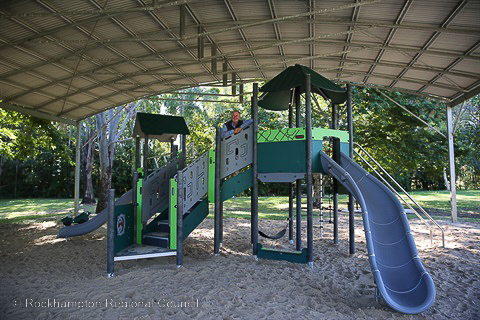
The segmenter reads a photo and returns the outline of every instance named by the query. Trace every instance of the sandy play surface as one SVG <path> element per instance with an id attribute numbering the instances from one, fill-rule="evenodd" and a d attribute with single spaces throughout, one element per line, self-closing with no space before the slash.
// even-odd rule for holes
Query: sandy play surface
<path id="1" fill-rule="evenodd" d="M 213 219 L 206 219 L 184 243 L 185 252 L 184 269 L 176 270 L 174 257 L 161 258 L 115 263 L 116 278 L 106 279 L 106 228 L 101 228 L 92 234 L 68 240 L 55 239 L 59 226 L 52 222 L 38 223 L 27 225 L 0 225 L 1 238 L 0 247 L 1 256 L 0 319 L 409 319 L 480 319 L 480 224 L 458 224 L 442 223 L 446 231 L 447 248 L 439 247 L 440 233 L 434 235 L 435 244 L 431 248 L 428 233 L 418 221 L 411 222 L 418 249 L 424 265 L 433 278 L 437 289 L 437 296 L 433 307 L 421 315 L 403 315 L 375 302 L 373 280 L 366 254 L 365 240 L 360 216 L 356 221 L 357 255 L 348 257 L 348 234 L 347 217 L 342 214 L 340 218 L 340 244 L 332 244 L 332 224 L 326 224 L 323 239 L 319 238 L 318 220 L 315 224 L 315 267 L 310 269 L 303 265 L 277 261 L 253 261 L 249 244 L 250 225 L 248 220 L 225 219 L 224 247 L 219 257 L 213 257 Z M 260 220 L 260 228 L 273 234 L 284 226 L 284 222 Z M 276 244 L 289 247 L 287 236 Z"/>

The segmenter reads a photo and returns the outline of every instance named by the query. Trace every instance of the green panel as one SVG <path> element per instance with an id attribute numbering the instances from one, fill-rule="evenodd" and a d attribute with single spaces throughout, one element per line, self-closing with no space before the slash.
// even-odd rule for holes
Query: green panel
<path id="1" fill-rule="evenodd" d="M 134 219 L 133 204 L 130 203 L 125 205 L 115 206 L 114 212 L 115 220 L 115 226 L 114 249 L 114 254 L 116 254 L 122 250 L 128 247 L 134 243 Z M 121 231 L 120 225 L 124 224 L 123 225 L 123 234 L 119 235 L 119 231 Z M 118 218 L 122 215 L 122 218 Z"/>
<path id="2" fill-rule="evenodd" d="M 142 232 L 143 227 L 142 220 L 142 193 L 143 179 L 140 178 L 137 183 L 137 206 L 136 213 L 137 211 L 136 224 L 136 243 L 140 245 L 142 244 Z"/>
<path id="3" fill-rule="evenodd" d="M 252 174 L 252 168 L 240 173 L 236 176 L 233 177 L 228 180 L 224 181 L 221 186 L 221 201 L 225 201 L 251 187 L 253 179 Z"/>
<path id="4" fill-rule="evenodd" d="M 201 202 L 184 218 L 183 223 L 182 229 L 183 237 L 184 241 L 194 229 L 208 216 L 209 212 L 208 198 L 206 198 Z"/>
<path id="5" fill-rule="evenodd" d="M 260 259 L 278 260 L 287 261 L 295 263 L 307 263 L 307 249 L 303 247 L 302 251 L 292 251 L 280 250 L 269 248 L 263 248 L 261 244 L 257 244 L 258 251 L 257 256 Z"/>
<path id="6" fill-rule="evenodd" d="M 342 153 L 348 156 L 349 158 L 349 143 L 347 142 L 341 142 L 340 145 L 340 149 L 341 153 Z"/>
<path id="7" fill-rule="evenodd" d="M 341 142 L 348 142 L 349 140 L 349 136 L 348 131 L 322 128 L 312 128 L 312 139 L 315 140 L 323 140 L 325 136 L 326 137 L 339 137 Z"/>
<path id="8" fill-rule="evenodd" d="M 184 118 L 180 116 L 176 116 L 146 113 L 138 112 L 136 115 L 136 119 L 134 127 L 134 131 L 133 136 L 135 137 L 140 136 L 138 137 L 144 138 L 145 134 L 152 136 L 160 136 L 164 134 L 189 134 L 188 128 Z"/>
<path id="9" fill-rule="evenodd" d="M 257 143 L 273 142 L 292 141 L 305 140 L 305 128 L 282 128 L 284 129 L 272 130 L 262 130 L 257 133 Z"/>
<path id="10" fill-rule="evenodd" d="M 170 180 L 170 184 L 169 189 L 170 187 L 169 198 L 169 216 L 170 234 L 169 245 L 172 250 L 177 249 L 177 190 L 178 192 L 177 184 L 177 180 L 173 178 Z"/>
<path id="11" fill-rule="evenodd" d="M 323 141 L 315 140 L 312 143 L 312 169 L 313 173 L 320 173 L 325 174 L 325 173 L 322 167 L 321 157 L 319 151 L 323 151 Z"/>
<path id="12" fill-rule="evenodd" d="M 284 142 L 266 143 L 258 144 L 258 173 L 306 173 L 306 140 L 301 141 L 292 141 Z M 326 174 L 321 165 L 321 159 L 319 152 L 323 147 L 323 142 L 320 140 L 314 140 L 312 143 L 312 167 L 313 173 L 322 173 Z"/>
<path id="13" fill-rule="evenodd" d="M 258 144 L 258 173 L 306 173 L 306 140 L 298 140 L 300 141 L 269 142 Z"/>
<path id="14" fill-rule="evenodd" d="M 215 150 L 209 150 L 208 158 L 208 201 L 212 203 L 214 202 L 215 190 Z"/>

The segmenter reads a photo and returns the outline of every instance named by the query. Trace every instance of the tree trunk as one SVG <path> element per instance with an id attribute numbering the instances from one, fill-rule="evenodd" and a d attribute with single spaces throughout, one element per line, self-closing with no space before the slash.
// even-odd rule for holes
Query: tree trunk
<path id="1" fill-rule="evenodd" d="M 83 178 L 82 193 L 83 197 L 81 203 L 84 204 L 95 204 L 96 202 L 93 192 L 93 188 L 92 175 L 94 159 L 94 148 L 95 142 L 92 138 L 93 134 L 92 130 L 87 126 L 87 143 L 83 146 L 82 150 L 83 156 L 82 160 Z"/>
<path id="2" fill-rule="evenodd" d="M 115 151 L 115 143 L 121 135 L 125 129 L 126 124 L 133 115 L 136 108 L 136 105 L 131 104 L 128 113 L 123 122 L 122 126 L 119 131 L 118 128 L 120 121 L 120 116 L 114 114 L 120 112 L 120 107 L 113 109 L 107 111 L 96 115 L 96 124 L 98 135 L 100 166 L 100 175 L 98 199 L 96 210 L 97 213 L 103 211 L 107 206 L 107 197 L 108 189 L 111 188 L 111 183 L 113 162 Z"/>
<path id="3" fill-rule="evenodd" d="M 98 197 L 96 212 L 99 213 L 107 207 L 107 192 L 111 185 L 111 167 L 109 166 L 108 151 L 108 142 L 106 120 L 106 116 L 104 115 L 108 112 L 104 112 L 96 115 L 96 125 L 98 133 L 99 152 L 100 164 L 100 175 Z"/>
<path id="4" fill-rule="evenodd" d="M 444 166 L 443 171 L 444 179 L 447 192 L 448 191 L 450 191 L 450 186 L 447 176 L 446 172 L 446 168 Z"/>

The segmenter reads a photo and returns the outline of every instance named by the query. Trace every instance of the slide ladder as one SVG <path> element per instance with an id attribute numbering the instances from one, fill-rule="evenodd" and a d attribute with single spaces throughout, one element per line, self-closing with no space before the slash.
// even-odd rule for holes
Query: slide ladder
<path id="1" fill-rule="evenodd" d="M 370 264 L 377 288 L 377 294 L 392 308 L 400 312 L 411 314 L 419 313 L 426 310 L 432 305 L 435 298 L 435 288 L 432 278 L 426 271 L 420 260 L 403 207 L 393 193 L 384 185 L 342 152 L 339 165 L 321 150 L 320 153 L 322 165 L 328 172 L 351 192 L 359 203 L 362 209 L 364 229 L 366 238 Z"/>

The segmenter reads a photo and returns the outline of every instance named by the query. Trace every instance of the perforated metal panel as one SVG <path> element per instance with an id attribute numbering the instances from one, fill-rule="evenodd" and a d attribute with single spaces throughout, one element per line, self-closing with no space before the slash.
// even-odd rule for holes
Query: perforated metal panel
<path id="1" fill-rule="evenodd" d="M 220 171 L 221 179 L 245 167 L 253 162 L 253 125 L 248 128 L 243 130 L 241 133 L 227 137 L 221 143 L 221 158 Z"/>
<path id="2" fill-rule="evenodd" d="M 183 165 L 184 161 L 182 156 L 176 157 L 170 161 L 163 167 L 156 170 L 154 172 L 147 176 L 143 183 L 142 194 L 142 222 L 145 224 L 151 216 L 159 211 L 163 207 L 168 204 L 169 181 Z"/>
<path id="3" fill-rule="evenodd" d="M 184 189 L 183 210 L 184 214 L 196 204 L 203 197 L 207 194 L 208 190 L 208 152 L 206 152 L 189 165 L 183 170 L 183 183 L 182 185 Z"/>

